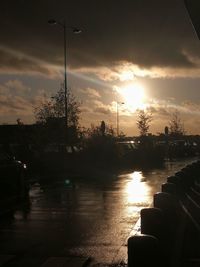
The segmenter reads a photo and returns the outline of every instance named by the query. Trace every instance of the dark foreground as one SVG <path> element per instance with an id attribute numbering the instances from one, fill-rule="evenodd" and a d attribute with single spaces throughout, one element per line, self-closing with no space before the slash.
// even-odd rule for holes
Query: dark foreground
<path id="1" fill-rule="evenodd" d="M 162 191 L 154 195 L 153 202 L 153 206 L 141 210 L 141 234 L 131 236 L 128 240 L 128 266 L 131 267 L 161 266 L 166 267 L 195 267 L 200 266 L 200 181 L 200 161 L 197 161 L 189 164 L 174 175 L 168 177 L 166 183 L 162 184 Z"/>
<path id="2" fill-rule="evenodd" d="M 148 207 L 152 204 L 152 197 L 155 192 L 159 191 L 162 183 L 166 181 L 167 176 L 171 175 L 186 165 L 193 160 L 183 160 L 185 161 L 167 163 L 165 168 L 150 170 L 143 172 L 138 170 L 126 173 L 122 173 L 118 175 L 114 174 L 102 173 L 98 176 L 87 178 L 88 177 L 73 178 L 68 175 L 56 176 L 50 182 L 42 177 L 34 177 L 28 197 L 26 201 L 20 203 L 14 207 L 12 213 L 2 216 L 0 223 L 0 266 L 9 267 L 24 266 L 37 267 L 41 266 L 45 267 L 52 266 L 73 266 L 77 267 L 86 265 L 95 266 L 119 266 L 127 264 L 127 240 L 129 236 L 135 233 L 141 209 Z"/>

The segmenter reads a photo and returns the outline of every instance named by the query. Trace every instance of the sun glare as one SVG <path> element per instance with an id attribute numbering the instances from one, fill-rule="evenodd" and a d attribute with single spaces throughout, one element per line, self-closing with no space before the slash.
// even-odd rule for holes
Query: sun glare
<path id="1" fill-rule="evenodd" d="M 119 94 L 123 97 L 123 100 L 127 108 L 128 109 L 133 112 L 137 110 L 138 109 L 144 109 L 146 108 L 145 101 L 145 93 L 144 89 L 141 85 L 137 84 L 132 84 L 125 87 L 121 88 L 120 88 L 117 90 Z"/>
<path id="2" fill-rule="evenodd" d="M 134 78 L 133 72 L 131 71 L 123 71 L 120 75 L 120 80 L 123 81 L 133 80 Z"/>
<path id="3" fill-rule="evenodd" d="M 143 203 L 147 201 L 149 196 L 149 188 L 146 182 L 143 181 L 144 178 L 142 172 L 136 171 L 135 171 L 128 176 L 130 176 L 130 180 L 127 183 L 125 189 L 127 201 L 129 205 L 137 203 Z"/>

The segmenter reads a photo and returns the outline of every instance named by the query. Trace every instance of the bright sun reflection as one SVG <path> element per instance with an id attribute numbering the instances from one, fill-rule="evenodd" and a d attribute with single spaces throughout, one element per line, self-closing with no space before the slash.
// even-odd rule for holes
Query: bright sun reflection
<path id="1" fill-rule="evenodd" d="M 150 190 L 146 182 L 143 181 L 144 179 L 142 172 L 136 171 L 130 174 L 130 179 L 132 179 L 127 182 L 125 189 L 128 205 L 133 204 L 137 205 L 139 204 L 143 204 L 148 202 L 149 194 L 149 190 Z"/>
<path id="2" fill-rule="evenodd" d="M 128 109 L 133 112 L 137 110 L 138 109 L 144 109 L 146 108 L 145 99 L 145 93 L 144 89 L 141 85 L 137 84 L 131 84 L 127 86 L 122 88 L 117 88 L 117 92 L 123 97 L 123 101 Z"/>

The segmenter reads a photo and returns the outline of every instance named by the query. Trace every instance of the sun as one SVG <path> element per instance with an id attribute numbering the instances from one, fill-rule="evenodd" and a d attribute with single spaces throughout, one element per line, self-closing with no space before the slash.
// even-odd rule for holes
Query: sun
<path id="1" fill-rule="evenodd" d="M 117 92 L 122 96 L 124 104 L 126 105 L 126 108 L 133 112 L 137 110 L 138 109 L 144 109 L 146 108 L 145 101 L 145 92 L 143 87 L 139 84 L 133 83 L 135 84 L 129 84 L 128 86 L 120 88 L 117 89 Z"/>
<path id="2" fill-rule="evenodd" d="M 122 73 L 120 75 L 120 80 L 123 81 L 129 81 L 134 79 L 134 75 L 132 71 L 122 71 Z"/>

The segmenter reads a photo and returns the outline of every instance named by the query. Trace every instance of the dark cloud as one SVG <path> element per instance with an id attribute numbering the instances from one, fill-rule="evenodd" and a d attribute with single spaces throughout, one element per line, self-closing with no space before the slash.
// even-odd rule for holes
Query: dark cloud
<path id="1" fill-rule="evenodd" d="M 11 97 L 13 96 L 4 97 L 0 96 L 0 103 L 1 109 L 0 107 L 1 112 L 8 110 L 13 112 L 17 112 L 24 111 L 22 112 L 27 113 L 27 110 L 30 110 L 30 104 L 26 99 L 19 97 Z"/>
<path id="2" fill-rule="evenodd" d="M 106 114 L 106 115 L 111 114 L 111 112 L 108 108 L 102 107 L 98 107 L 94 109 L 95 114 L 97 111 L 97 113 Z"/>
<path id="3" fill-rule="evenodd" d="M 45 62 L 41 62 L 40 58 L 33 54 L 34 55 L 23 54 L 22 52 L 4 48 L 0 47 L 0 72 L 4 73 L 11 72 L 22 74 L 23 73 L 39 74 L 44 75 L 51 77 L 58 75 L 58 71 L 56 71 L 50 68 L 49 67 Z"/>
<path id="4" fill-rule="evenodd" d="M 164 117 L 168 117 L 170 114 L 170 109 L 169 107 L 167 108 L 160 106 L 162 107 L 157 107 L 151 106 L 147 108 L 148 111 L 154 115 L 158 115 Z"/>
<path id="5" fill-rule="evenodd" d="M 78 0 L 58 1 L 46 0 L 26 1 L 22 0 L 14 1 L 8 0 L 1 3 L 1 14 L 0 18 L 1 26 L 1 43 L 4 47 L 21 52 L 29 57 L 43 61 L 47 63 L 59 65 L 63 63 L 63 34 L 62 30 L 58 25 L 51 26 L 47 24 L 48 19 L 52 18 L 59 19 L 65 18 L 69 26 L 74 26 L 81 27 L 83 31 L 81 35 L 73 35 L 70 29 L 67 33 L 68 48 L 67 49 L 68 55 L 67 59 L 68 63 L 74 67 L 93 66 L 109 66 L 119 61 L 124 60 L 138 65 L 142 67 L 164 66 L 189 68 L 196 67 L 189 56 L 200 58 L 200 51 L 197 38 L 196 39 L 182 0 L 170 0 L 166 1 L 154 0 L 121 0 L 117 1 L 113 0 L 108 1 L 102 0 L 86 0 L 82 1 Z M 48 69 L 39 62 L 38 64 L 33 60 L 17 57 L 8 50 L 7 53 L 1 51 L 0 56 L 1 70 L 9 69 L 28 70 L 37 71 L 48 75 Z"/>
<path id="6" fill-rule="evenodd" d="M 9 114 L 13 116 L 16 114 L 27 115 L 32 115 L 33 117 L 33 108 L 40 103 L 43 98 L 42 95 L 42 91 L 39 91 L 34 97 L 30 98 L 31 88 L 26 86 L 27 85 L 23 83 L 19 80 L 10 80 L 5 83 L 1 85 L 0 86 L 0 113 L 3 114 L 7 115 Z"/>

